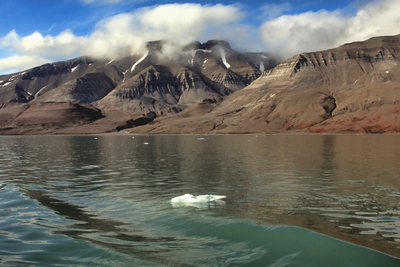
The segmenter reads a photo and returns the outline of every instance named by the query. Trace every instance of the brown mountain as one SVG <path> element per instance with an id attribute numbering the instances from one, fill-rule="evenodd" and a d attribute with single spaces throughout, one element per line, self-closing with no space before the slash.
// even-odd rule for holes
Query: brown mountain
<path id="1" fill-rule="evenodd" d="M 215 98 L 211 100 L 205 100 L 172 117 L 160 118 L 145 126 L 134 128 L 130 132 L 143 133 L 396 133 L 400 132 L 400 71 L 399 67 L 400 35 L 396 36 L 373 38 L 367 41 L 347 44 L 337 48 L 313 53 L 304 53 L 293 57 L 266 72 L 247 87 L 224 98 Z"/>
<path id="2" fill-rule="evenodd" d="M 164 42 L 151 42 L 147 53 L 116 60 L 97 60 L 82 58 L 46 65 L 19 73 L 0 77 L 0 118 L 1 132 L 8 134 L 35 133 L 95 133 L 120 130 L 130 128 L 129 132 L 142 133 L 394 133 L 400 131 L 400 79 L 399 64 L 400 36 L 375 37 L 364 42 L 350 43 L 334 49 L 297 55 L 274 67 L 274 62 L 264 53 L 239 53 L 231 49 L 228 43 L 214 40 L 203 44 L 196 42 L 168 54 L 163 51 Z"/>
<path id="3" fill-rule="evenodd" d="M 263 70 L 276 65 L 265 53 L 240 53 L 232 50 L 228 42 L 212 40 L 202 44 L 196 41 L 182 49 L 174 48 L 167 54 L 164 50 L 166 43 L 161 41 L 148 43 L 148 51 L 141 55 L 135 55 L 121 59 L 109 60 L 98 60 L 82 58 L 45 65 L 11 75 L 0 76 L 0 122 L 1 132 L 9 134 L 60 132 L 77 131 L 82 133 L 112 131 L 146 123 L 157 117 L 180 112 L 200 100 L 208 98 L 222 97 L 244 88 L 260 76 Z"/>

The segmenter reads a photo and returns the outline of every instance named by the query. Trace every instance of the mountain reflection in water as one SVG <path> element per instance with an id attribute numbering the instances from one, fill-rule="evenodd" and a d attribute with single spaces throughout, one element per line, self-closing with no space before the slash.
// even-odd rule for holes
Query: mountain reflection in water
<path id="1" fill-rule="evenodd" d="M 319 260 L 326 266 L 337 266 L 339 260 L 347 264 L 354 263 L 370 266 L 375 262 L 399 263 L 395 258 L 310 232 L 306 229 L 397 256 L 400 239 L 400 219 L 398 207 L 400 194 L 399 136 L 295 136 L 291 135 L 161 136 L 104 135 L 100 136 L 46 136 L 0 137 L 0 174 L 1 222 L 0 257 L 5 265 L 51 263 L 100 266 L 125 264 L 146 266 L 215 265 L 284 266 L 319 265 Z M 198 195 L 210 194 L 227 196 L 224 205 L 204 208 L 188 207 L 173 209 L 170 199 L 187 193 Z"/>

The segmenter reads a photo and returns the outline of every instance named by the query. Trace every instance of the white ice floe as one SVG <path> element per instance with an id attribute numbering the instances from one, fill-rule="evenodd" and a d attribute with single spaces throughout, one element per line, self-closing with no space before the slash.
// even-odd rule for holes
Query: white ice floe
<path id="1" fill-rule="evenodd" d="M 190 194 L 184 194 L 186 195 L 179 196 L 171 199 L 171 203 L 174 208 L 185 207 L 193 207 L 201 209 L 213 208 L 217 207 L 221 207 L 225 206 L 225 201 L 221 200 L 222 199 L 227 197 L 223 195 L 204 195 L 194 196 Z"/>
<path id="2" fill-rule="evenodd" d="M 131 71 L 132 73 L 133 71 L 137 65 L 143 61 L 148 55 L 149 51 L 147 51 L 142 58 L 141 58 L 132 66 Z"/>

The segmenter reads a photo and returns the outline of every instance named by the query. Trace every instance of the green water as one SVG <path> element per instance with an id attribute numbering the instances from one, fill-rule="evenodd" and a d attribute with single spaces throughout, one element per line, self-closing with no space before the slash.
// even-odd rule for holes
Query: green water
<path id="1" fill-rule="evenodd" d="M 373 250 L 311 231 L 318 225 L 320 230 L 328 226 L 331 232 L 344 233 L 351 237 L 366 239 L 368 244 L 386 242 L 395 248 L 400 246 L 400 222 L 399 209 L 400 197 L 399 136 L 267 136 L 257 135 L 207 136 L 149 136 L 106 135 L 102 136 L 50 136 L 0 137 L 0 265 L 5 266 L 400 266 L 400 260 Z M 223 205 L 173 208 L 170 199 L 186 193 L 227 195 Z"/>

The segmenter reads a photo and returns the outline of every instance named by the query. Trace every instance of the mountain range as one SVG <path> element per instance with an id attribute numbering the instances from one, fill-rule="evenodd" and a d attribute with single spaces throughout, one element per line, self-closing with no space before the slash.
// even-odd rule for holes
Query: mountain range
<path id="1" fill-rule="evenodd" d="M 0 76 L 0 134 L 86 134 L 125 131 L 136 133 L 195 133 L 199 134 L 228 133 L 400 133 L 400 80 L 399 63 L 400 35 L 371 38 L 366 41 L 346 44 L 334 49 L 297 55 L 279 64 L 266 53 L 251 53 L 234 51 L 226 41 L 211 40 L 206 43 L 194 42 L 184 47 L 178 47 L 163 41 L 149 42 L 144 53 L 123 58 L 102 60 L 85 57 L 44 65 L 18 73 Z"/>

